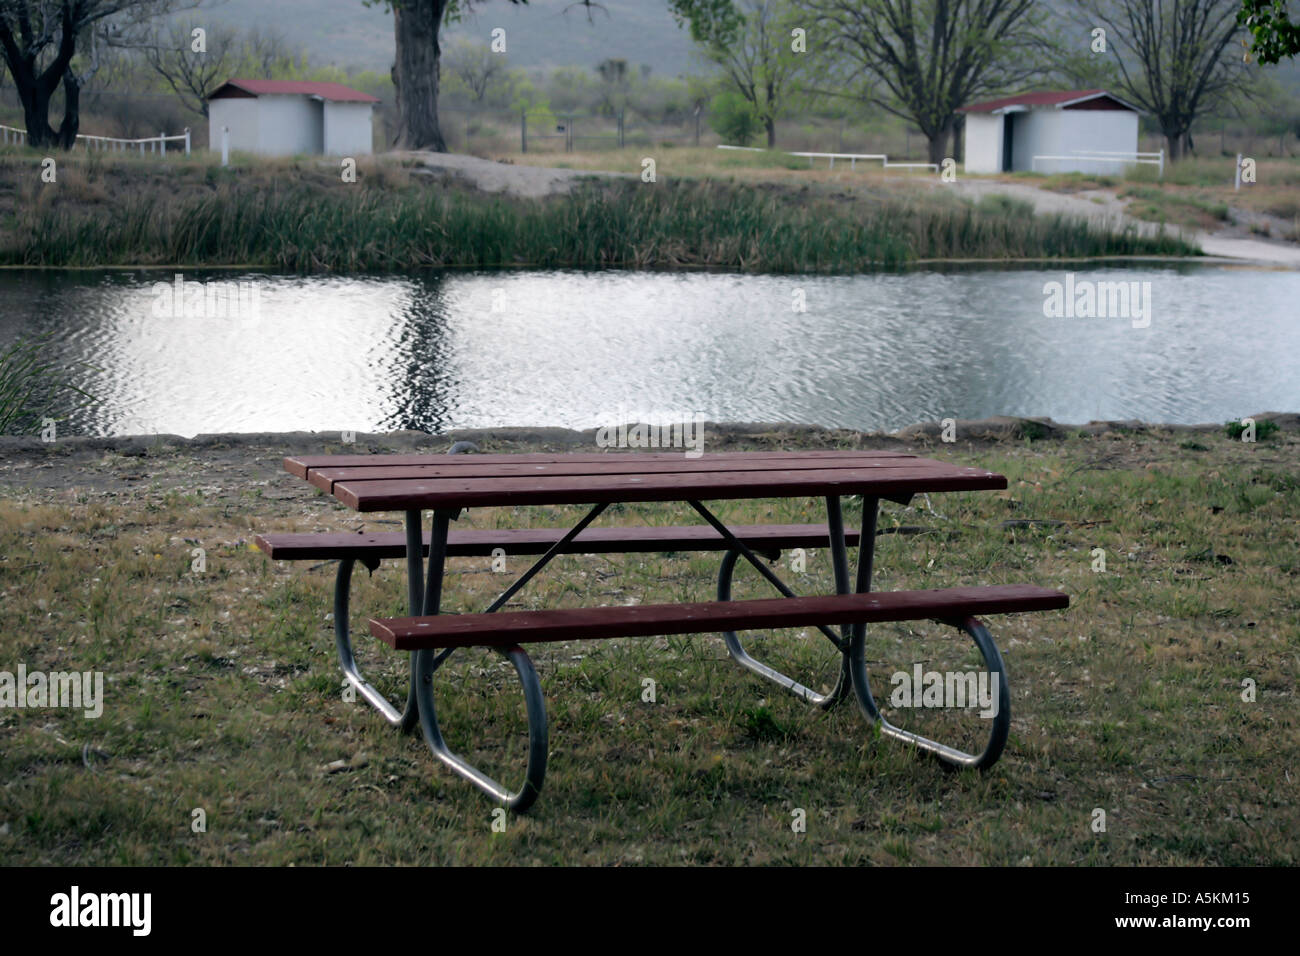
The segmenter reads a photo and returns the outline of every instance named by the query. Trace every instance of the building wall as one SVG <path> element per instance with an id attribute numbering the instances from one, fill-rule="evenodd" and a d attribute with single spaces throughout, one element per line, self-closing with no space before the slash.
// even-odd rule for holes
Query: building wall
<path id="1" fill-rule="evenodd" d="M 1031 171 L 1035 155 L 1067 156 L 1077 151 L 1134 152 L 1138 147 L 1138 113 L 1125 108 L 1116 108 L 1114 101 L 1106 100 L 1095 106 L 1091 101 L 1076 109 L 1036 108 L 1004 114 L 968 113 L 965 120 L 965 171 L 972 173 L 993 173 L 1002 171 L 1004 122 L 1012 122 L 1011 168 L 1015 171 Z M 1124 164 L 1097 158 L 1074 158 L 1067 160 L 1040 160 L 1037 171 L 1048 173 L 1073 171 L 1100 174 L 1121 172 Z"/>
<path id="2" fill-rule="evenodd" d="M 1013 168 L 1018 171 L 1031 169 L 1033 155 L 1069 155 L 1077 151 L 1133 152 L 1137 150 L 1138 136 L 1138 114 L 1128 110 L 1074 110 L 1036 109 L 1024 114 L 1017 120 L 1013 150 Z M 1041 160 L 1037 167 L 1040 172 L 1078 172 L 1099 174 L 1120 172 L 1124 167 L 1119 163 L 1102 160 L 1078 158 L 1067 160 Z"/>
<path id="3" fill-rule="evenodd" d="M 1059 153 L 1067 154 L 1077 151 L 1135 152 L 1138 148 L 1139 115 L 1131 110 L 1060 110 L 1062 123 Z M 1058 165 L 1073 171 L 1096 174 L 1119 173 L 1125 168 L 1120 163 L 1081 159 Z"/>
<path id="4" fill-rule="evenodd" d="M 229 144 L 232 151 L 258 152 L 258 99 L 237 97 L 231 98 L 223 97 L 209 101 L 209 148 L 219 153 L 221 149 L 223 127 L 229 127 Z"/>
<path id="5" fill-rule="evenodd" d="M 259 154 L 276 156 L 321 153 L 323 149 L 321 102 L 302 95 L 260 95 L 258 99 Z"/>
<path id="6" fill-rule="evenodd" d="M 969 113 L 965 118 L 964 146 L 965 152 L 964 170 L 969 173 L 995 173 L 1001 170 L 1001 157 L 1003 118 L 1000 114 L 978 113 Z"/>
<path id="7" fill-rule="evenodd" d="M 1016 114 L 1012 146 L 1012 170 L 1017 171 L 1031 171 L 1033 155 L 1055 155 L 1064 153 L 1061 143 L 1061 112 L 1054 109 L 1033 109 Z M 1040 162 L 1040 169 L 1050 170 L 1056 168 Z"/>
<path id="8" fill-rule="evenodd" d="M 353 103 L 325 102 L 323 113 L 323 152 L 328 155 L 355 157 L 359 155 L 369 155 L 372 151 L 373 138 L 372 127 L 372 103 Z"/>

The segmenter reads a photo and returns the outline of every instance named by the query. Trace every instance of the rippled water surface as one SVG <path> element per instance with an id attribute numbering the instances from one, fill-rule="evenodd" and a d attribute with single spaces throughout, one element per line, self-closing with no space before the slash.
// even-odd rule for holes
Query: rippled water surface
<path id="1" fill-rule="evenodd" d="M 652 415 L 892 429 L 921 420 L 1043 414 L 1068 423 L 1104 418 L 1190 423 L 1227 419 L 1265 410 L 1300 410 L 1300 273 L 1192 266 L 1078 271 L 1077 280 L 1150 282 L 1151 318 L 1146 329 L 1120 318 L 1046 318 L 1044 284 L 1066 281 L 1062 270 L 975 271 L 839 277 L 563 272 L 475 273 L 413 277 L 310 277 L 185 273 L 185 280 L 252 281 L 258 307 L 236 319 L 159 313 L 158 274 L 0 272 L 0 348 L 21 335 L 55 332 L 52 348 L 60 361 L 88 360 L 99 368 L 76 379 L 99 403 L 71 416 L 64 433 L 113 434 L 355 429 L 365 431 L 518 425 L 585 427 Z"/>

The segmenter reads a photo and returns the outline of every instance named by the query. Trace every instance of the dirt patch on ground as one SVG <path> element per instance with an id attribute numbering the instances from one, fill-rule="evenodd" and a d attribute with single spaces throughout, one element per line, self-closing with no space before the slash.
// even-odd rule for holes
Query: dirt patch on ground
<path id="1" fill-rule="evenodd" d="M 451 175 L 472 185 L 480 191 L 491 193 L 500 193 L 523 198 L 538 198 L 569 193 L 576 183 L 607 179 L 633 179 L 629 174 L 606 172 L 591 172 L 536 166 L 522 165 L 464 155 L 423 151 L 411 151 L 394 154 L 399 158 L 413 164 L 412 172 L 419 174 L 441 173 Z"/>
<path id="2" fill-rule="evenodd" d="M 176 435 L 64 438 L 48 444 L 33 438 L 0 437 L 0 488 L 86 491 L 131 497 L 141 489 L 199 491 L 210 497 L 237 497 L 252 492 L 263 498 L 307 494 L 312 490 L 282 469 L 284 456 L 306 454 L 446 453 L 457 441 L 469 441 L 479 451 L 496 453 L 597 451 L 596 429 L 506 428 L 456 430 L 438 436 L 410 430 L 379 434 L 357 433 L 355 442 L 343 443 L 339 432 L 302 432 L 199 435 L 190 440 Z M 920 453 L 936 446 L 946 447 L 940 422 L 913 425 L 896 433 L 868 433 L 810 425 L 723 423 L 705 423 L 705 452 L 720 452 L 764 448 L 899 448 Z M 1092 422 L 1085 425 L 1064 425 L 1045 418 L 997 417 L 985 420 L 955 422 L 956 446 L 969 448 L 1024 441 L 1059 440 L 1075 436 L 1142 435 L 1223 435 L 1223 425 L 1155 425 L 1134 421 Z M 1300 415 L 1268 412 L 1254 416 L 1256 421 L 1273 420 L 1283 432 L 1300 431 Z"/>

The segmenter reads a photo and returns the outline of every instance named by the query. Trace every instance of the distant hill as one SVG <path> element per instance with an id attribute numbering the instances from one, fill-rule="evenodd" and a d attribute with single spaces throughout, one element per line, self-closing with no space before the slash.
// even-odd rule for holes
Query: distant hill
<path id="1" fill-rule="evenodd" d="M 505 28 L 510 64 L 521 67 L 551 67 L 563 65 L 590 67 L 608 57 L 621 57 L 634 64 L 649 64 L 655 74 L 672 76 L 690 70 L 692 47 L 687 31 L 678 28 L 663 0 L 600 0 L 602 8 L 589 11 L 570 0 L 534 0 L 521 7 L 503 0 L 486 0 L 475 5 L 463 21 L 444 30 L 444 38 L 466 37 L 487 42 L 494 27 Z M 368 7 L 357 0 L 227 0 L 212 5 L 206 16 L 239 29 L 253 25 L 278 31 L 320 63 L 385 71 L 392 65 L 394 46 L 392 16 L 382 6 Z"/>
<path id="2" fill-rule="evenodd" d="M 463 37 L 487 42 L 494 27 L 506 28 L 509 63 L 522 68 L 545 68 L 568 65 L 590 68 L 606 57 L 624 58 L 632 64 L 648 64 L 657 76 L 691 72 L 696 54 L 686 31 L 677 27 L 664 0 L 599 0 L 602 8 L 589 11 L 572 0 L 532 0 L 524 7 L 502 0 L 478 0 L 463 21 L 444 30 L 444 39 Z M 304 48 L 314 62 L 342 67 L 386 71 L 392 66 L 394 47 L 392 16 L 381 6 L 368 7 L 359 0 L 215 0 L 203 15 L 240 29 L 254 25 L 279 31 L 292 43 Z M 1270 71 L 1287 89 L 1300 93 L 1300 60 L 1294 60 Z M 1054 9 L 1063 7 L 1065 0 L 1042 0 Z M 195 14 L 190 11 L 177 15 L 187 19 Z M 708 70 L 697 65 L 694 71 Z"/>

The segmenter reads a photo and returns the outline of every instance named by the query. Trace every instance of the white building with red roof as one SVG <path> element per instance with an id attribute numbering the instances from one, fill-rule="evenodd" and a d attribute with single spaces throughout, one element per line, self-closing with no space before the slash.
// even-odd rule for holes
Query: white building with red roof
<path id="1" fill-rule="evenodd" d="M 1098 90 L 1035 92 L 969 105 L 957 111 L 965 115 L 965 170 L 974 174 L 1016 171 L 1114 173 L 1122 169 L 1122 157 L 1138 150 L 1138 109 L 1106 91 Z"/>
<path id="2" fill-rule="evenodd" d="M 321 154 L 353 157 L 371 153 L 373 140 L 372 112 L 378 98 L 336 83 L 291 81 L 231 79 L 208 97 L 209 143 L 211 149 L 220 151 L 224 140 L 230 149 L 271 156 L 303 154 Z"/>

